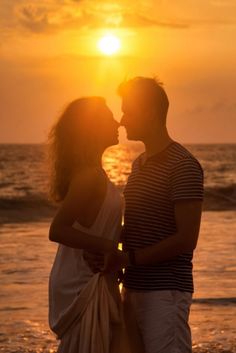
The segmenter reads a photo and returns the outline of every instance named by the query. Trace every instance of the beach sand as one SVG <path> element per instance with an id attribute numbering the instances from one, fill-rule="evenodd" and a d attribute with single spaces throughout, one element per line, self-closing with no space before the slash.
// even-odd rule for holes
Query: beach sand
<path id="1" fill-rule="evenodd" d="M 47 320 L 48 310 L 48 277 L 53 262 L 57 244 L 48 241 L 48 234 L 49 220 L 26 222 L 24 217 L 18 218 L 23 222 L 2 224 L 0 230 L 0 248 L 1 252 L 0 267 L 0 280 L 1 284 L 0 295 L 0 352 L 6 353 L 19 352 L 56 352 L 58 343 L 49 329 Z M 236 282 L 235 278 L 236 262 L 235 255 L 236 235 L 235 210 L 226 212 L 204 212 L 202 222 L 200 238 L 194 259 L 195 292 L 190 319 L 193 341 L 193 351 L 201 353 L 212 352 L 236 353 Z"/>

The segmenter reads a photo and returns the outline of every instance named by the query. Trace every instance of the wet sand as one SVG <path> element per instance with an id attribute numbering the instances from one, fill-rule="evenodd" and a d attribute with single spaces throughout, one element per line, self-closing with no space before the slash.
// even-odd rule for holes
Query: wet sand
<path id="1" fill-rule="evenodd" d="M 58 342 L 50 331 L 47 323 L 48 303 L 48 276 L 54 257 L 57 244 L 48 241 L 48 220 L 25 222 L 23 218 L 21 223 L 6 223 L 1 225 L 0 232 L 0 281 L 1 285 L 0 294 L 0 351 L 5 353 L 22 352 L 56 352 Z M 202 222 L 201 233 L 194 259 L 195 292 L 190 319 L 193 341 L 193 352 L 204 353 L 236 353 L 236 282 L 235 278 L 236 264 L 235 253 L 236 237 L 235 210 L 225 212 L 204 212 Z"/>

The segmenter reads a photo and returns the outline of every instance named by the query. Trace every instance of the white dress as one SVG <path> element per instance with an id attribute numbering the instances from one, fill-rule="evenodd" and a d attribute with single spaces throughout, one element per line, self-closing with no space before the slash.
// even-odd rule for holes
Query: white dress
<path id="1" fill-rule="evenodd" d="M 87 265 L 83 258 L 83 250 L 72 248 L 59 244 L 53 265 L 50 273 L 49 282 L 49 325 L 51 329 L 61 341 L 57 352 L 70 353 L 110 353 L 110 347 L 112 332 L 112 327 L 116 324 L 120 324 L 122 320 L 122 316 L 119 304 L 114 298 L 110 291 L 107 279 L 100 273 L 94 274 Z M 122 200 L 119 192 L 115 185 L 107 178 L 107 188 L 105 198 L 95 221 L 92 226 L 88 228 L 84 227 L 75 221 L 73 225 L 74 228 L 96 236 L 112 239 L 118 242 L 121 229 L 122 207 Z M 114 281 L 114 286 L 118 286 Z"/>

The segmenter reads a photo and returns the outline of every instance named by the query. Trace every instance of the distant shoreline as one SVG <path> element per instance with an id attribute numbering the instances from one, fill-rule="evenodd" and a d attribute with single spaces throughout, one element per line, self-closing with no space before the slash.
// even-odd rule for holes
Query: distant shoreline
<path id="1" fill-rule="evenodd" d="M 193 145 L 198 146 L 210 146 L 221 145 L 225 146 L 236 145 L 236 142 L 187 142 L 177 141 L 185 146 L 189 146 Z M 26 142 L 28 143 L 20 142 L 0 142 L 0 147 L 1 145 L 6 146 L 15 146 L 19 145 L 32 146 L 38 146 L 47 145 L 47 144 L 46 140 L 45 142 Z M 124 146 L 131 145 L 140 145 L 141 148 L 142 146 L 142 142 L 136 141 L 124 141 L 118 144 L 121 145 L 126 145 Z"/>
<path id="2" fill-rule="evenodd" d="M 56 212 L 56 207 L 50 203 L 48 199 L 49 177 L 49 169 L 47 157 L 47 147 L 46 142 L 42 144 L 0 144 L 0 172 L 1 176 L 0 187 L 0 223 L 4 223 L 25 222 L 50 220 Z M 220 212 L 223 211 L 232 211 L 236 210 L 236 167 L 235 163 L 236 153 L 236 143 L 232 144 L 204 144 L 185 144 L 188 150 L 193 153 L 202 165 L 204 172 L 204 199 L 203 210 Z M 122 194 L 129 175 L 132 162 L 139 154 L 143 152 L 145 146 L 140 142 L 128 142 L 108 148 L 104 156 L 104 168 L 112 182 L 117 186 L 121 194 Z"/>

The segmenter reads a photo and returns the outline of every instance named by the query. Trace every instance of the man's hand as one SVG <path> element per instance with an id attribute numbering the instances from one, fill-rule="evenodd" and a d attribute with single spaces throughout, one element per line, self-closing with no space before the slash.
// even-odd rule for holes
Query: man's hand
<path id="1" fill-rule="evenodd" d="M 93 273 L 101 272 L 104 267 L 104 254 L 100 253 L 93 252 L 83 251 L 83 257 L 85 261 Z"/>
<path id="2" fill-rule="evenodd" d="M 117 250 L 104 256 L 104 266 L 102 270 L 102 272 L 107 273 L 116 272 L 128 266 L 129 264 L 129 258 L 127 253 L 117 249 Z"/>

